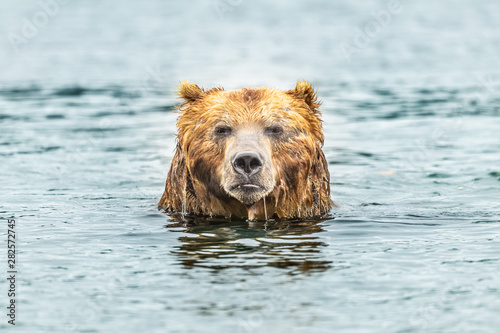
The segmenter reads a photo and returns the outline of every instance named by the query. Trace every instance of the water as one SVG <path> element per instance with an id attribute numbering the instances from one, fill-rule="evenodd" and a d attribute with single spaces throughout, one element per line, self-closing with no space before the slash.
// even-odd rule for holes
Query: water
<path id="1" fill-rule="evenodd" d="M 6 37 L 0 49 L 0 134 L 1 175 L 0 210 L 2 218 L 15 217 L 18 222 L 18 332 L 439 332 L 496 332 L 500 326 L 500 162 L 500 89 L 499 50 L 500 3 L 493 1 L 442 1 L 438 3 L 402 1 L 402 8 L 379 33 L 363 42 L 348 62 L 339 45 L 355 45 L 355 27 L 362 29 L 373 20 L 371 13 L 387 9 L 387 1 L 290 3 L 286 2 L 243 1 L 217 11 L 211 2 L 192 4 L 166 1 L 122 2 L 110 0 L 95 2 L 69 1 L 15 52 Z M 175 143 L 175 84 L 185 78 L 207 87 L 222 85 L 228 89 L 262 85 L 290 89 L 298 78 L 311 79 L 324 103 L 325 153 L 330 164 L 332 197 L 338 205 L 329 220 L 254 223 L 193 220 L 186 216 L 167 216 L 154 208 L 161 195 Z M 3 2 L 0 6 L 0 34 L 22 33 L 24 17 L 30 19 L 41 10 L 38 2 Z M 10 328 L 3 314 L 0 329 Z M 7 301 L 2 291 L 2 309 Z M 0 289 L 7 290 L 3 277 Z"/>

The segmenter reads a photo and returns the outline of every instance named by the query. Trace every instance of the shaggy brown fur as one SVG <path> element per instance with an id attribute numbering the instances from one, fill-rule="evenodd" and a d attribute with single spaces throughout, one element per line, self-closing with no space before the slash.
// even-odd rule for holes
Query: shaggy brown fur
<path id="1" fill-rule="evenodd" d="M 325 215 L 333 205 L 330 197 L 329 174 L 325 157 L 321 149 L 324 139 L 317 96 L 312 86 L 306 81 L 298 81 L 295 88 L 288 91 L 266 88 L 249 88 L 233 91 L 215 88 L 206 91 L 195 84 L 185 81 L 180 84 L 177 94 L 185 100 L 179 107 L 180 115 L 177 125 L 177 146 L 168 175 L 164 193 L 158 204 L 159 209 L 195 214 L 254 219 L 277 218 L 301 218 Z M 239 151 L 256 151 L 263 159 L 262 172 L 245 180 L 235 171 L 233 158 Z"/>

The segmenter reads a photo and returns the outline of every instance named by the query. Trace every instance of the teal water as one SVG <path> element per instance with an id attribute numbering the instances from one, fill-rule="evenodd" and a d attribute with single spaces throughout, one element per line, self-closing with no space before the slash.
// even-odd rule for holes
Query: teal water
<path id="1" fill-rule="evenodd" d="M 43 9 L 38 2 L 0 3 L 0 74 L 0 217 L 17 219 L 18 249 L 18 323 L 14 329 L 1 314 L 0 328 L 7 331 L 34 332 L 384 332 L 496 332 L 500 326 L 500 91 L 499 51 L 500 5 L 494 1 L 442 1 L 438 3 L 401 1 L 401 7 L 373 37 L 355 38 L 390 3 L 383 1 L 339 2 L 233 1 L 185 3 L 158 0 L 129 3 L 108 0 L 97 2 L 71 1 L 61 6 L 36 33 L 14 49 L 8 34 L 23 35 L 24 23 Z M 207 87 L 221 85 L 230 90 L 251 85 L 291 89 L 299 77 L 311 80 L 323 101 L 326 154 L 331 172 L 332 199 L 338 204 L 329 220 L 258 223 L 181 219 L 156 211 L 175 146 L 175 84 L 185 78 Z M 7 303 L 5 278 L 0 283 L 2 305 Z M 347 60 L 342 44 L 355 51 Z M 1 226 L 2 242 L 6 242 L 6 227 Z"/>

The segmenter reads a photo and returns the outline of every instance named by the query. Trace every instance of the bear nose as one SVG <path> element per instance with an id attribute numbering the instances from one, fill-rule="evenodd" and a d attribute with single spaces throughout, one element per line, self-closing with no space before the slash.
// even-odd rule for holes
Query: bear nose
<path id="1" fill-rule="evenodd" d="M 263 159 L 260 154 L 254 151 L 243 151 L 238 153 L 233 157 L 232 162 L 233 169 L 238 173 L 245 176 L 250 177 L 256 174 L 262 170 L 263 164 Z"/>

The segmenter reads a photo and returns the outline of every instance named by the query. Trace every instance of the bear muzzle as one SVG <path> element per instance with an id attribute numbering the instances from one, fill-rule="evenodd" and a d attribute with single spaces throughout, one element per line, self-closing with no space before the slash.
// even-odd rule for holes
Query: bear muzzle
<path id="1" fill-rule="evenodd" d="M 264 158 L 262 154 L 255 150 L 243 150 L 235 153 L 226 163 L 228 163 L 224 177 L 223 186 L 227 193 L 241 202 L 246 205 L 251 205 L 269 194 L 274 187 L 274 178 L 272 174 L 270 163 Z"/>

